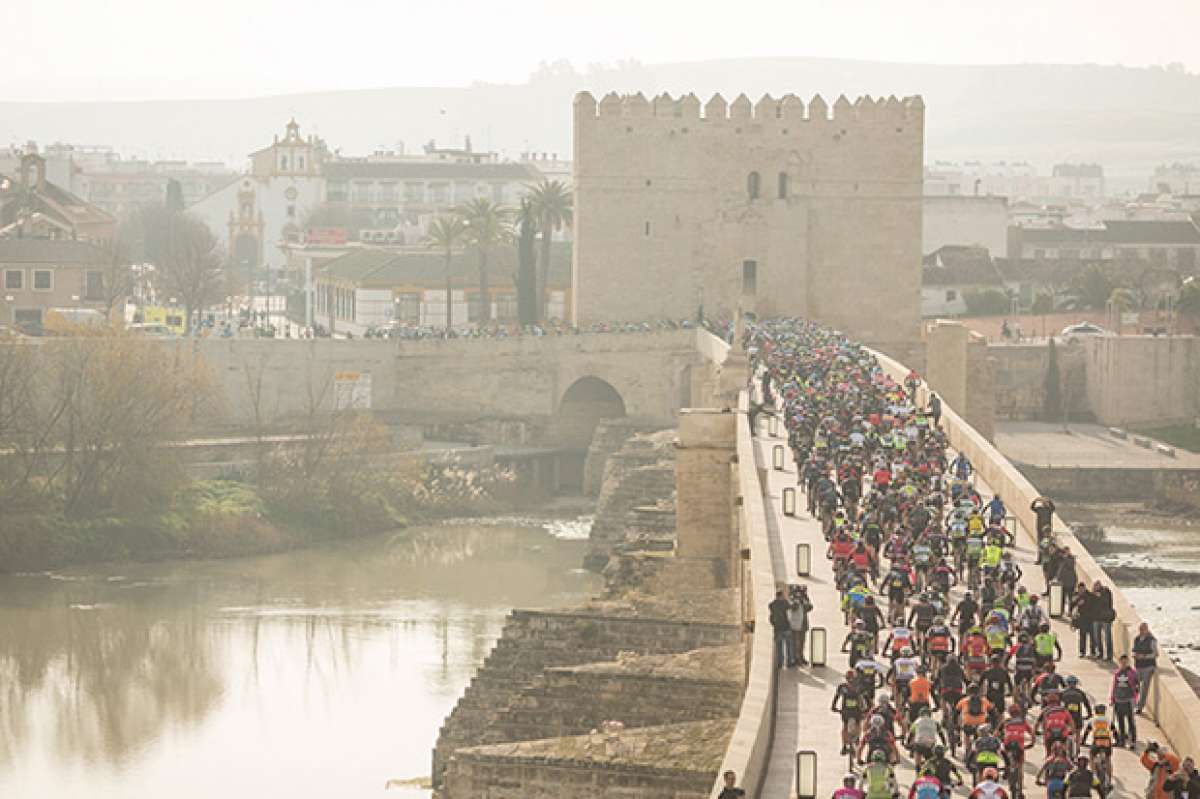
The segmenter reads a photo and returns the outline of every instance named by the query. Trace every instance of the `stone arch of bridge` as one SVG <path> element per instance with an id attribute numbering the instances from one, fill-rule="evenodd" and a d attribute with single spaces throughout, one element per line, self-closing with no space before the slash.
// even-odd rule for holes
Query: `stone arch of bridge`
<path id="1" fill-rule="evenodd" d="M 586 448 L 590 442 L 595 429 L 601 420 L 624 417 L 626 413 L 626 403 L 619 391 L 608 381 L 594 375 L 584 375 L 573 381 L 562 395 L 557 407 L 558 427 L 558 438 L 563 445 Z"/>

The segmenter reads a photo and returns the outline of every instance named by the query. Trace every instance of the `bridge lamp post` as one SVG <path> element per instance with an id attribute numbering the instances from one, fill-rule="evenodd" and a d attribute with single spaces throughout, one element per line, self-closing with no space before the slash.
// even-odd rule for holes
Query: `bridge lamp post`
<path id="1" fill-rule="evenodd" d="M 814 667 L 823 667 L 827 665 L 827 630 L 823 627 L 812 627 L 809 632 L 809 646 L 810 650 L 809 655 L 810 664 Z"/>
<path id="2" fill-rule="evenodd" d="M 1049 586 L 1049 615 L 1053 618 L 1062 618 L 1064 614 L 1065 595 L 1063 585 L 1057 581 L 1052 581 Z"/>
<path id="3" fill-rule="evenodd" d="M 796 569 L 797 575 L 802 577 L 810 575 L 811 570 L 811 548 L 809 543 L 798 543 L 796 546 Z"/>
<path id="4" fill-rule="evenodd" d="M 783 489 L 782 498 L 782 511 L 785 516 L 794 517 L 796 514 L 796 489 L 793 487 L 787 487 Z"/>
<path id="5" fill-rule="evenodd" d="M 768 418 L 768 431 L 770 437 L 775 438 L 779 436 L 779 426 L 778 419 L 775 415 Z"/>
<path id="6" fill-rule="evenodd" d="M 778 444 L 773 447 L 772 456 L 773 466 L 775 470 L 783 471 L 784 467 L 784 447 Z"/>
<path id="7" fill-rule="evenodd" d="M 797 795 L 798 799 L 816 799 L 817 793 L 817 752 L 810 750 L 801 750 L 796 753 L 796 765 Z"/>

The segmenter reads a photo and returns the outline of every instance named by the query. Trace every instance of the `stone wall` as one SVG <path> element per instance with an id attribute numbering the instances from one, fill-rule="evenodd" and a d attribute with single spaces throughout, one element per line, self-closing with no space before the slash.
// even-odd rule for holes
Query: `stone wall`
<path id="1" fill-rule="evenodd" d="M 1048 345 L 1042 344 L 990 344 L 988 350 L 994 369 L 993 393 L 996 418 L 1015 421 L 1044 420 L 1045 400 L 1045 379 L 1049 364 Z M 1062 388 L 1061 397 L 1068 404 L 1072 420 L 1084 420 L 1092 417 L 1087 393 L 1085 348 L 1081 343 L 1055 346 Z"/>
<path id="2" fill-rule="evenodd" d="M 629 439 L 619 451 L 606 460 L 595 520 L 590 533 L 585 565 L 596 570 L 604 567 L 612 553 L 627 542 L 636 542 L 639 537 L 656 538 L 669 542 L 674 538 L 675 479 L 676 455 L 673 445 L 675 434 L 672 430 L 657 433 L 636 435 Z M 663 509 L 663 514 L 647 513 L 638 509 Z M 652 521 L 651 529 L 639 526 Z"/>
<path id="3" fill-rule="evenodd" d="M 608 733 L 476 747 L 457 751 L 447 771 L 443 795 L 449 799 L 598 799 L 704 799 L 729 737 L 729 719 L 640 728 Z"/>
<path id="4" fill-rule="evenodd" d="M 1197 388 L 1200 383 L 1200 339 L 1190 336 L 1161 337 L 1141 336 L 1092 337 L 1083 342 L 1086 354 L 1087 390 L 1092 410 L 1100 424 L 1121 426 L 1144 426 L 1192 421 L 1200 412 Z"/>
<path id="5" fill-rule="evenodd" d="M 500 713 L 483 738 L 486 743 L 513 741 L 581 734 L 600 727 L 604 721 L 619 721 L 627 728 L 710 719 L 732 718 L 737 712 L 742 693 L 740 646 L 700 649 L 684 655 L 620 656 L 615 662 L 546 669 L 540 678 L 521 691 L 520 695 Z"/>
<path id="6" fill-rule="evenodd" d="M 622 617 L 603 614 L 514 610 L 507 619 L 499 639 L 441 728 L 433 755 L 433 778 L 437 785 L 451 751 L 482 743 L 492 724 L 546 668 L 613 660 L 623 651 L 650 654 L 676 653 L 738 642 L 739 631 L 736 625 L 677 620 L 666 618 Z"/>
<path id="7" fill-rule="evenodd" d="M 1087 467 L 1051 468 L 1016 463 L 1022 474 L 1047 495 L 1068 500 L 1087 502 L 1135 502 L 1194 510 L 1200 509 L 1200 470 L 1185 468 L 1115 468 Z"/>
<path id="8" fill-rule="evenodd" d="M 629 419 L 605 419 L 600 421 L 595 430 L 585 460 L 583 480 L 583 492 L 585 496 L 598 497 L 602 487 L 607 464 L 610 457 L 620 451 L 635 434 L 654 432 L 661 429 L 661 425 L 645 424 Z"/>

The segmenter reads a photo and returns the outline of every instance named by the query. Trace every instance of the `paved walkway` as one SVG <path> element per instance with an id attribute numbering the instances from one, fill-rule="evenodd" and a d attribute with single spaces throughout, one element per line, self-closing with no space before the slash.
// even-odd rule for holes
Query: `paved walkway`
<path id="1" fill-rule="evenodd" d="M 848 666 L 847 656 L 838 651 L 847 632 L 839 608 L 840 598 L 833 580 L 832 562 L 824 557 L 826 545 L 818 522 L 806 514 L 804 493 L 797 491 L 797 517 L 782 516 L 781 499 L 783 488 L 796 485 L 797 471 L 789 451 L 784 471 L 768 470 L 768 527 L 786 561 L 788 582 L 806 582 L 814 605 L 813 626 L 827 629 L 827 668 L 784 669 L 780 679 L 775 738 L 767 778 L 761 795 L 763 799 L 787 799 L 796 795 L 795 756 L 800 749 L 818 752 L 818 798 L 826 799 L 839 787 L 848 767 L 847 757 L 840 754 L 840 718 L 828 710 L 836 687 Z M 1059 665 L 1059 673 L 1076 675 L 1093 700 L 1108 704 L 1111 666 L 1077 658 L 1077 637 L 1065 622 L 1054 622 L 1065 657 Z M 1136 755 L 1126 749 L 1117 749 L 1114 758 L 1114 797 L 1143 797 L 1148 775 Z M 1015 552 L 1030 591 L 1042 592 L 1042 574 L 1028 541 L 1022 534 Z M 1033 799 L 1045 796 L 1045 790 L 1034 785 L 1034 776 L 1043 759 L 1044 748 L 1040 739 L 1034 749 L 1029 750 L 1025 781 L 1026 794 Z M 807 579 L 796 578 L 796 548 L 799 543 L 810 544 L 812 573 Z M 901 765 L 896 769 L 904 797 L 914 778 L 912 762 L 901 747 Z M 1138 717 L 1138 741 L 1166 740 L 1161 731 L 1148 718 Z M 784 438 L 772 439 L 764 434 L 758 441 L 763 464 L 771 464 L 772 446 L 784 443 Z M 985 484 L 979 483 L 978 488 L 985 497 L 991 496 Z M 965 796 L 969 793 L 961 788 L 955 792 Z M 955 601 L 962 595 L 955 590 Z"/>
<path id="2" fill-rule="evenodd" d="M 1069 427 L 1070 432 L 1063 432 L 1063 425 L 1034 422 L 1000 422 L 996 424 L 995 445 L 1008 459 L 1035 466 L 1063 468 L 1077 467 L 1170 469 L 1175 468 L 1200 468 L 1200 455 L 1175 447 L 1175 457 L 1135 444 L 1134 439 L 1144 437 L 1130 432 L 1124 440 L 1111 435 L 1105 426 L 1072 422 Z"/>

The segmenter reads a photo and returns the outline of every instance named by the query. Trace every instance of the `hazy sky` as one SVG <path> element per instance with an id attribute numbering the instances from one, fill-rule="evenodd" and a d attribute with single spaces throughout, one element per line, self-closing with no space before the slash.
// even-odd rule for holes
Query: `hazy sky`
<path id="1" fill-rule="evenodd" d="M 1139 66 L 1180 62 L 1200 73 L 1200 0 L 807 0 L 526 0 L 522 2 L 459 0 L 345 0 L 320 4 L 305 0 L 108 0 L 0 0 L 0 41 L 4 41 L 4 69 L 0 75 L 0 100 L 64 100 L 250 96 L 311 90 L 410 85 L 461 85 L 475 80 L 522 83 L 541 60 L 570 59 L 577 67 L 629 58 L 652 62 L 755 56 L 815 56 L 939 63 L 1085 62 Z"/>

